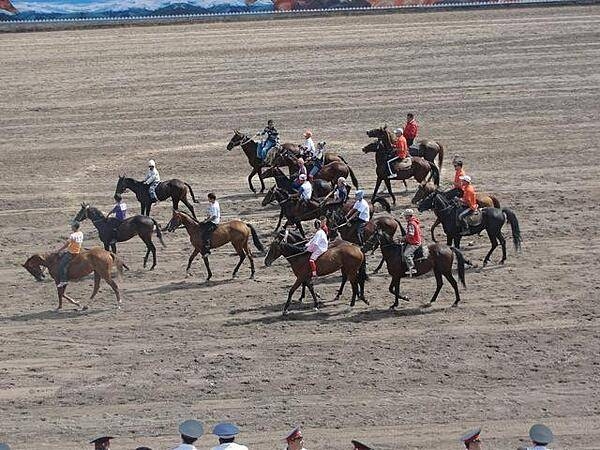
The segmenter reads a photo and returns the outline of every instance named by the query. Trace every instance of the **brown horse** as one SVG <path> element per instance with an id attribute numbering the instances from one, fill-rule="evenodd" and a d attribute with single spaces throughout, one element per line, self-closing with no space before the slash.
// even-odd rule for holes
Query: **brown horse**
<path id="1" fill-rule="evenodd" d="M 354 174 L 348 165 L 340 160 L 335 160 L 337 161 L 326 162 L 313 178 L 316 180 L 324 180 L 334 185 L 340 177 L 351 178 L 355 187 L 358 187 L 358 183 Z M 289 167 L 290 173 L 297 173 L 299 169 L 298 158 L 300 157 L 290 152 L 280 154 L 281 162 Z"/>
<path id="2" fill-rule="evenodd" d="M 335 301 L 339 299 L 342 294 L 346 280 L 350 281 L 352 288 L 352 297 L 350 306 L 354 306 L 357 296 L 368 305 L 364 295 L 364 283 L 366 279 L 364 260 L 364 255 L 358 246 L 340 240 L 330 245 L 329 249 L 316 260 L 318 276 L 328 275 L 340 270 L 342 274 L 342 283 L 336 296 Z M 313 287 L 310 267 L 308 262 L 310 255 L 303 245 L 297 245 L 287 242 L 288 233 L 282 231 L 272 242 L 268 253 L 265 258 L 265 264 L 268 268 L 279 256 L 284 256 L 290 263 L 296 279 L 289 291 L 287 300 L 284 306 L 283 315 L 287 314 L 294 293 L 302 284 L 307 286 L 313 298 L 315 310 L 318 310 L 318 303 L 316 294 Z"/>
<path id="3" fill-rule="evenodd" d="M 212 248 L 218 248 L 230 242 L 234 248 L 240 260 L 233 270 L 232 278 L 235 278 L 240 267 L 247 256 L 250 262 L 251 272 L 250 279 L 254 278 L 255 268 L 253 257 L 248 244 L 249 236 L 252 235 L 254 244 L 259 251 L 265 251 L 253 226 L 238 220 L 232 220 L 228 222 L 219 224 L 213 233 L 210 242 Z M 203 225 L 186 214 L 182 212 L 174 210 L 173 215 L 170 221 L 167 225 L 167 230 L 173 232 L 181 225 L 185 227 L 188 233 L 194 249 L 190 256 L 186 270 L 188 274 L 193 261 L 199 253 L 201 253 L 207 272 L 207 282 L 211 279 L 212 275 L 207 254 L 204 253 Z"/>
<path id="4" fill-rule="evenodd" d="M 431 182 L 419 185 L 417 190 L 411 201 L 412 204 L 417 205 L 422 200 L 432 193 L 436 191 L 436 186 Z M 490 207 L 501 208 L 499 200 L 493 195 L 482 193 L 477 193 L 476 198 L 479 208 Z M 441 223 L 439 218 L 436 214 L 436 219 L 430 229 L 432 240 L 437 243 L 434 230 Z"/>
<path id="5" fill-rule="evenodd" d="M 146 267 L 148 258 L 151 252 L 153 259 L 153 263 L 150 270 L 154 269 L 156 265 L 156 248 L 152 240 L 153 231 L 156 230 L 157 237 L 164 248 L 165 244 L 162 238 L 162 233 L 158 224 L 154 219 L 143 215 L 138 215 L 128 218 L 122 222 L 112 218 L 108 218 L 98 209 L 86 203 L 82 203 L 81 208 L 73 220 L 80 222 L 86 219 L 90 219 L 98 231 L 99 238 L 103 242 L 105 250 L 111 249 L 115 254 L 117 250 L 115 243 L 110 244 L 113 237 L 113 226 L 117 226 L 116 241 L 121 242 L 127 241 L 137 235 L 146 245 L 147 250 L 143 260 L 143 267 Z"/>
<path id="6" fill-rule="evenodd" d="M 194 203 L 198 203 L 191 187 L 188 183 L 178 179 L 171 179 L 171 180 L 160 182 L 156 188 L 155 193 L 160 202 L 171 197 L 173 209 L 177 209 L 180 201 L 186 205 L 192 214 L 194 218 L 196 218 L 194 209 L 187 199 L 187 193 L 189 192 Z M 152 204 L 149 193 L 149 186 L 139 181 L 124 176 L 120 176 L 117 183 L 115 194 L 122 194 L 128 189 L 135 193 L 137 199 L 141 205 L 141 214 L 149 217 Z"/>
<path id="7" fill-rule="evenodd" d="M 465 278 L 465 260 L 461 252 L 455 248 L 438 243 L 427 245 L 428 255 L 420 259 L 415 254 L 415 268 L 417 272 L 415 276 L 420 276 L 433 270 L 436 280 L 437 286 L 434 294 L 427 306 L 431 306 L 436 300 L 443 285 L 442 275 L 451 283 L 455 293 L 455 301 L 452 306 L 456 307 L 460 301 L 460 296 L 457 283 L 452 273 L 454 254 L 457 258 L 458 274 L 460 282 L 466 289 Z M 402 277 L 406 277 L 407 266 L 403 256 L 402 245 L 394 243 L 391 237 L 378 229 L 363 248 L 365 252 L 380 247 L 387 266 L 388 272 L 392 278 L 388 289 L 395 297 L 394 303 L 389 309 L 395 309 L 398 305 L 400 297 L 408 302 L 408 298 L 400 294 L 400 281 Z"/>
<path id="8" fill-rule="evenodd" d="M 94 289 L 89 301 L 94 299 L 99 289 L 100 281 L 102 278 L 111 287 L 115 294 L 117 301 L 117 307 L 120 308 L 121 302 L 120 290 L 118 284 L 113 280 L 111 274 L 114 263 L 120 277 L 123 272 L 123 267 L 128 268 L 117 255 L 105 250 L 100 247 L 95 247 L 88 250 L 84 250 L 79 254 L 73 258 L 69 265 L 68 272 L 68 279 L 72 281 L 78 281 L 90 274 L 94 272 Z M 55 253 L 35 254 L 28 259 L 22 266 L 32 274 L 37 281 L 41 281 L 45 278 L 43 266 L 47 268 L 49 273 L 53 280 L 58 283 L 60 278 L 59 267 L 60 258 L 61 254 L 54 252 Z M 58 311 L 62 308 L 63 297 L 74 305 L 81 306 L 80 303 L 65 294 L 66 286 L 61 287 L 57 287 L 58 299 Z"/>
<path id="9" fill-rule="evenodd" d="M 435 158 L 437 155 L 438 161 L 437 166 L 441 172 L 442 168 L 444 153 L 444 148 L 439 142 L 431 140 L 422 140 L 417 143 L 413 143 L 413 145 L 409 148 L 409 152 L 411 156 L 415 156 L 422 157 L 431 163 L 434 163 Z"/>
<path id="10" fill-rule="evenodd" d="M 262 178 L 264 179 L 274 177 L 277 187 L 284 190 L 289 193 L 296 192 L 292 186 L 293 182 L 278 166 L 273 166 L 266 169 L 262 172 Z M 313 189 L 313 197 L 319 198 L 327 196 L 332 190 L 332 184 L 324 180 L 314 180 L 311 182 Z"/>
<path id="11" fill-rule="evenodd" d="M 384 182 L 391 197 L 394 205 L 396 200 L 391 187 L 390 179 L 388 178 L 389 172 L 387 161 L 393 157 L 395 153 L 392 143 L 395 138 L 392 132 L 385 127 L 369 130 L 366 135 L 379 139 L 362 148 L 363 153 L 375 152 L 376 156 L 376 171 L 377 179 L 373 195 L 376 196 L 382 181 Z M 412 159 L 412 165 L 407 169 L 398 170 L 396 180 L 405 180 L 414 177 L 417 182 L 423 184 L 430 180 L 439 186 L 440 174 L 438 167 L 433 163 L 428 161 L 423 158 L 414 156 Z"/>

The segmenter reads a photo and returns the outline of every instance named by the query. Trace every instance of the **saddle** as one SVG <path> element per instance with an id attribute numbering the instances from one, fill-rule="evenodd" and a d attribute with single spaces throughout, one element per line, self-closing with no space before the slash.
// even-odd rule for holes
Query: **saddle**
<path id="1" fill-rule="evenodd" d="M 429 255 L 429 250 L 428 246 L 422 244 L 415 252 L 413 256 L 414 256 L 414 261 L 416 262 L 418 261 L 427 259 Z"/>
<path id="2" fill-rule="evenodd" d="M 404 159 L 395 161 L 394 164 L 393 168 L 395 172 L 405 171 L 406 170 L 410 170 L 412 167 L 412 158 L 409 157 Z"/>
<path id="3" fill-rule="evenodd" d="M 467 223 L 470 227 L 476 227 L 480 225 L 482 221 L 482 217 L 481 210 L 479 210 L 479 209 L 465 219 Z"/>

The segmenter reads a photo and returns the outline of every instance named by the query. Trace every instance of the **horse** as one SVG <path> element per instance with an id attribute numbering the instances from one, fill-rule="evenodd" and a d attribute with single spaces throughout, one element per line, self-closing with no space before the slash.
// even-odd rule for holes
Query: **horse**
<path id="1" fill-rule="evenodd" d="M 422 157 L 431 163 L 435 162 L 436 155 L 438 159 L 438 167 L 441 172 L 442 168 L 444 153 L 444 147 L 439 142 L 431 140 L 426 139 L 419 141 L 416 145 L 414 144 L 409 147 L 409 154 L 412 156 Z"/>
<path id="2" fill-rule="evenodd" d="M 251 272 L 250 279 L 254 279 L 255 269 L 253 257 L 248 244 L 249 237 L 251 234 L 255 246 L 260 252 L 264 251 L 264 247 L 260 241 L 256 231 L 252 225 L 239 220 L 231 220 L 231 221 L 219 224 L 212 234 L 211 241 L 211 248 L 218 248 L 230 242 L 234 248 L 239 257 L 239 261 L 235 267 L 231 278 L 235 278 L 240 267 L 247 256 L 250 262 Z M 208 258 L 208 253 L 204 253 L 203 224 L 182 212 L 174 210 L 172 217 L 166 227 L 167 231 L 174 232 L 181 224 L 185 227 L 188 233 L 194 249 L 189 259 L 186 271 L 188 275 L 193 261 L 200 252 L 207 270 L 207 282 L 213 277 Z"/>
<path id="3" fill-rule="evenodd" d="M 468 235 L 478 234 L 485 230 L 490 240 L 491 248 L 484 259 L 483 263 L 484 267 L 488 262 L 499 241 L 502 249 L 502 257 L 500 264 L 504 263 L 506 259 L 506 241 L 501 232 L 502 228 L 507 220 L 511 227 L 514 247 L 516 251 L 520 250 L 522 241 L 520 231 L 519 223 L 515 214 L 508 208 L 503 208 L 487 207 L 480 210 L 481 217 L 481 221 L 477 226 L 470 225 L 466 234 L 460 234 L 457 219 L 457 205 L 446 198 L 442 191 L 436 190 L 418 203 L 418 210 L 421 212 L 431 209 L 439 219 L 447 236 L 447 245 L 454 243 L 455 248 L 460 248 L 460 242 L 463 235 Z"/>
<path id="4" fill-rule="evenodd" d="M 431 182 L 419 185 L 418 189 L 411 200 L 411 204 L 416 205 L 423 199 L 436 190 L 438 188 Z M 482 193 L 477 193 L 476 196 L 477 203 L 480 208 L 489 207 L 501 208 L 499 200 L 493 195 Z M 433 242 L 437 242 L 434 231 L 437 226 L 441 223 L 438 217 L 436 215 L 436 219 L 431 227 L 430 231 Z"/>
<path id="5" fill-rule="evenodd" d="M 266 206 L 273 201 L 277 201 L 281 209 L 278 223 L 275 232 L 277 231 L 281 223 L 282 217 L 286 217 L 288 223 L 296 224 L 302 236 L 306 236 L 300 222 L 310 220 L 318 218 L 322 215 L 327 215 L 328 212 L 341 207 L 346 215 L 352 209 L 354 202 L 348 201 L 342 205 L 336 203 L 320 202 L 311 199 L 307 204 L 291 198 L 289 193 L 274 185 L 267 193 L 261 202 L 262 206 Z M 380 203 L 387 212 L 391 212 L 391 207 L 387 201 L 380 197 L 375 197 L 370 204 L 371 216 L 372 215 L 373 204 Z"/>
<path id="6" fill-rule="evenodd" d="M 278 166 L 271 166 L 262 172 L 262 179 L 270 178 L 274 178 L 278 188 L 282 189 L 291 194 L 295 192 L 292 186 L 293 182 Z M 313 191 L 313 195 L 316 197 L 324 197 L 331 192 L 332 188 L 331 183 L 320 179 L 316 179 L 312 181 Z"/>
<path id="7" fill-rule="evenodd" d="M 153 262 L 150 270 L 154 269 L 157 263 L 156 256 L 156 248 L 152 240 L 152 236 L 154 229 L 156 229 L 157 237 L 164 248 L 165 246 L 159 224 L 152 218 L 142 215 L 136 215 L 125 220 L 117 225 L 116 241 L 121 242 L 128 241 L 136 235 L 146 244 L 147 251 L 143 259 L 143 267 L 146 268 L 149 255 L 152 252 Z M 110 220 L 98 209 L 87 203 L 82 203 L 81 208 L 73 220 L 80 222 L 86 219 L 90 219 L 98 231 L 99 238 L 103 242 L 105 250 L 109 250 L 109 246 L 113 253 L 117 253 L 116 243 L 110 243 L 113 238 L 113 225 Z"/>
<path id="8" fill-rule="evenodd" d="M 353 184 L 355 188 L 358 188 L 358 182 L 352 170 L 349 165 L 341 160 L 335 160 L 329 162 L 325 161 L 325 163 L 321 168 L 314 176 L 314 180 L 324 180 L 330 183 L 333 187 L 340 177 L 351 178 Z M 298 172 L 299 169 L 298 156 L 290 152 L 284 152 L 279 155 L 280 161 L 280 165 L 287 165 L 290 171 L 290 174 Z M 310 172 L 310 162 L 306 167 Z"/>
<path id="9" fill-rule="evenodd" d="M 100 247 L 95 247 L 88 250 L 84 250 L 74 257 L 71 261 L 68 268 L 68 280 L 73 281 L 78 281 L 94 272 L 94 287 L 90 300 L 90 304 L 98 292 L 101 279 L 105 280 L 115 294 L 117 302 L 117 306 L 119 310 L 122 302 L 118 284 L 113 280 L 111 274 L 114 263 L 116 265 L 118 276 L 121 277 L 123 273 L 123 268 L 129 269 L 118 256 Z M 57 252 L 43 254 L 39 253 L 29 257 L 23 266 L 37 281 L 41 281 L 45 278 L 43 266 L 47 268 L 50 275 L 55 282 L 60 281 L 59 265 L 62 254 Z M 62 310 L 63 298 L 81 308 L 81 304 L 65 294 L 66 286 L 57 287 L 58 301 L 57 310 Z"/>
<path id="10" fill-rule="evenodd" d="M 415 268 L 417 272 L 414 276 L 419 276 L 433 271 L 436 279 L 437 287 L 427 307 L 431 306 L 436 300 L 443 285 L 442 276 L 446 278 L 453 287 L 455 295 L 455 300 L 452 306 L 457 307 L 460 301 L 460 296 L 457 283 L 452 273 L 454 254 L 457 258 L 458 276 L 461 283 L 466 289 L 465 278 L 465 259 L 462 253 L 456 248 L 437 243 L 427 246 L 427 255 L 423 255 L 423 258 L 415 258 Z M 400 298 L 409 301 L 407 297 L 400 294 L 400 282 L 402 277 L 408 277 L 405 273 L 408 269 L 403 256 L 403 246 L 394 242 L 388 234 L 380 230 L 376 230 L 372 237 L 368 240 L 362 250 L 366 251 L 373 250 L 379 246 L 387 266 L 388 272 L 392 278 L 388 290 L 396 298 L 390 309 L 398 308 Z"/>
<path id="11" fill-rule="evenodd" d="M 160 202 L 171 197 L 173 209 L 177 209 L 180 201 L 186 205 L 195 219 L 196 217 L 194 208 L 187 199 L 187 193 L 189 192 L 194 203 L 198 203 L 189 184 L 179 179 L 171 179 L 171 180 L 160 182 L 155 189 L 155 194 Z M 115 190 L 115 194 L 122 194 L 128 189 L 135 193 L 137 199 L 141 205 L 141 214 L 149 217 L 152 204 L 148 190 L 149 186 L 139 181 L 120 175 Z"/>
<path id="12" fill-rule="evenodd" d="M 392 132 L 385 127 L 381 128 L 367 131 L 367 136 L 376 138 L 379 140 L 369 144 L 361 149 L 365 153 L 375 152 L 376 158 L 376 171 L 377 179 L 373 194 L 375 197 L 383 180 L 395 206 L 396 199 L 393 193 L 390 182 L 387 161 L 393 157 L 394 151 L 392 144 L 393 140 Z M 414 177 L 417 182 L 423 184 L 430 180 L 439 186 L 440 177 L 440 173 L 438 168 L 435 164 L 420 157 L 413 157 L 411 167 L 404 169 L 398 170 L 396 180 L 405 180 L 409 178 Z"/>
<path id="13" fill-rule="evenodd" d="M 354 306 L 358 296 L 365 304 L 369 304 L 364 295 L 364 283 L 366 279 L 366 274 L 364 260 L 364 255 L 358 246 L 339 240 L 336 244 L 330 244 L 330 248 L 316 260 L 318 276 L 324 276 L 341 270 L 342 276 L 342 283 L 334 300 L 335 302 L 341 297 L 345 283 L 349 280 L 352 287 L 352 297 L 350 306 Z M 287 314 L 294 293 L 302 284 L 307 286 L 313 298 L 314 309 L 318 311 L 318 301 L 313 285 L 310 267 L 308 262 L 310 255 L 303 245 L 297 245 L 287 242 L 288 233 L 282 231 L 273 241 L 265 258 L 265 264 L 268 268 L 279 256 L 284 256 L 289 262 L 296 278 L 288 293 L 288 297 L 283 309 L 283 315 Z"/>

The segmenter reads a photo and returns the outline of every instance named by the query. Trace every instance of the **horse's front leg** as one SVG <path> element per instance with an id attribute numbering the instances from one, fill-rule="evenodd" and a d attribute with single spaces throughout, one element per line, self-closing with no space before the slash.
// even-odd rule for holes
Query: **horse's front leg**
<path id="1" fill-rule="evenodd" d="M 376 183 L 371 200 L 372 201 L 376 198 L 377 194 L 378 191 L 381 184 L 382 179 L 378 177 Z"/>
<path id="2" fill-rule="evenodd" d="M 274 231 L 275 234 L 279 229 L 281 225 L 282 220 L 284 216 L 284 213 L 282 208 L 280 211 L 279 218 L 278 222 Z"/>
<path id="3" fill-rule="evenodd" d="M 194 249 L 194 250 L 190 256 L 188 262 L 188 264 L 186 270 L 186 274 L 189 275 L 190 275 L 190 269 L 193 261 L 196 257 L 200 251 L 199 249 L 195 248 Z"/>
<path id="4" fill-rule="evenodd" d="M 294 293 L 303 282 L 300 279 L 296 279 L 296 280 L 290 289 L 288 293 L 288 298 L 284 306 L 283 310 L 282 315 L 286 315 L 288 312 L 289 307 Z"/>
<path id="5" fill-rule="evenodd" d="M 209 260 L 207 255 L 203 255 L 203 259 L 207 272 L 207 277 L 206 282 L 208 282 L 212 277 L 212 273 L 210 267 Z"/>
<path id="6" fill-rule="evenodd" d="M 385 184 L 389 194 L 392 199 L 393 205 L 396 205 L 396 199 L 393 193 L 390 179 L 386 178 L 385 177 L 384 182 Z"/>
<path id="7" fill-rule="evenodd" d="M 256 193 L 256 191 L 254 187 L 253 188 L 252 180 L 253 176 L 257 173 L 257 169 L 255 168 L 254 167 L 252 171 L 249 175 L 248 178 L 248 182 L 250 189 L 253 193 Z"/>
<path id="8" fill-rule="evenodd" d="M 437 242 L 435 236 L 435 229 L 440 223 L 440 221 L 438 217 L 436 217 L 436 219 L 432 226 L 431 227 L 430 231 L 432 239 L 433 242 Z"/>

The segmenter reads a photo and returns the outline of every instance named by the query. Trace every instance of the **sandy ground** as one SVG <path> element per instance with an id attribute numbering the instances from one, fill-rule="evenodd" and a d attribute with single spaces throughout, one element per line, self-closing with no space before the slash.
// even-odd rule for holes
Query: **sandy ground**
<path id="1" fill-rule="evenodd" d="M 557 432 L 556 449 L 600 449 L 599 255 L 597 202 L 600 194 L 597 145 L 600 140 L 600 6 L 385 15 L 380 16 L 2 35 L 0 40 L 2 95 L 1 110 L 0 271 L 0 438 L 21 449 L 80 449 L 94 435 L 108 433 L 118 436 L 112 448 L 169 448 L 177 444 L 177 422 L 195 416 L 210 426 L 221 420 L 233 420 L 244 430 L 239 440 L 255 449 L 282 448 L 281 437 L 296 423 L 305 427 L 307 449 L 347 449 L 351 438 L 360 438 L 382 449 L 462 448 L 456 438 L 467 429 L 483 425 L 486 448 L 515 449 L 533 422 L 544 421 Z M 286 141 L 298 141 L 305 126 L 346 156 L 366 190 L 374 187 L 374 158 L 359 151 L 369 141 L 363 132 L 382 123 L 400 124 L 407 110 L 417 112 L 423 135 L 445 143 L 448 159 L 460 152 L 479 190 L 495 193 L 520 218 L 525 250 L 517 255 L 510 247 L 507 265 L 498 266 L 499 251 L 488 268 L 468 270 L 462 306 L 452 309 L 453 291 L 446 285 L 435 308 L 421 309 L 435 289 L 432 277 L 401 283 L 412 301 L 392 314 L 387 275 L 372 276 L 366 290 L 372 304 L 348 308 L 348 296 L 316 313 L 307 305 L 294 305 L 294 313 L 284 321 L 279 312 L 293 278 L 284 260 L 267 269 L 260 262 L 256 280 L 249 282 L 247 265 L 236 281 L 229 278 L 236 260 L 230 248 L 217 249 L 211 257 L 215 282 L 205 286 L 201 259 L 195 263 L 192 277 L 184 277 L 190 245 L 184 230 L 168 235 L 155 272 L 142 270 L 143 243 L 136 239 L 119 247 L 132 269 L 123 280 L 124 308 L 118 312 L 106 284 L 88 313 L 55 312 L 55 290 L 51 282 L 37 283 L 20 265 L 30 253 L 59 247 L 82 200 L 108 209 L 119 172 L 141 178 L 148 158 L 155 158 L 164 179 L 175 177 L 189 181 L 202 201 L 209 190 L 218 192 L 225 218 L 242 218 L 258 227 L 263 242 L 269 244 L 277 213 L 249 192 L 245 180 L 249 168 L 241 150 L 225 151 L 233 127 L 255 133 L 272 116 Z M 467 240 L 466 256 L 480 262 L 488 248 L 487 237 Z M 317 291 L 330 302 L 339 279 L 332 276 L 318 282 Z M 74 297 L 84 299 L 91 293 L 91 280 L 69 286 Z M 170 217 L 170 203 L 161 203 L 153 214 L 164 225 Z M 88 246 L 98 241 L 92 224 L 83 223 Z M 403 194 L 394 212 L 397 217 L 411 196 Z M 197 447 L 206 449 L 216 441 L 205 435 Z M 427 229 L 434 217 L 426 212 L 421 219 Z M 447 184 L 453 175 L 446 164 L 442 177 Z M 125 201 L 137 210 L 135 198 L 129 193 Z"/>

